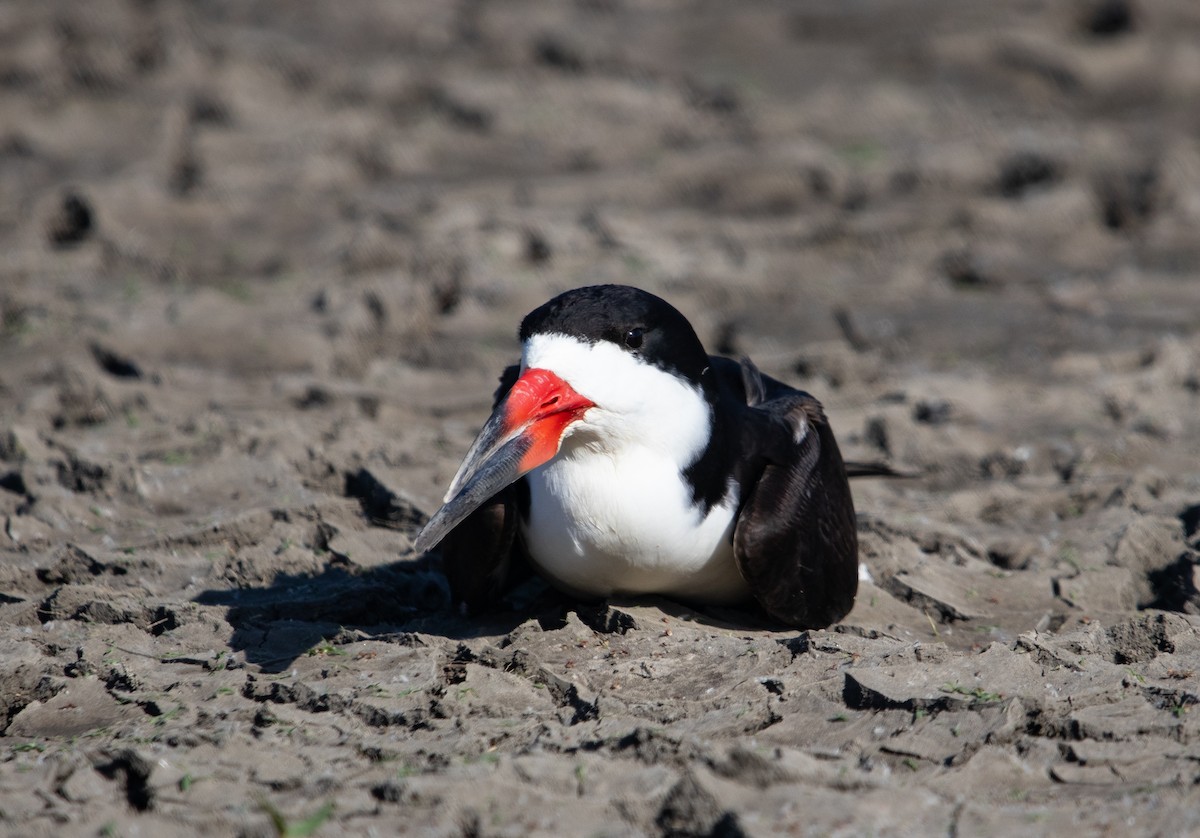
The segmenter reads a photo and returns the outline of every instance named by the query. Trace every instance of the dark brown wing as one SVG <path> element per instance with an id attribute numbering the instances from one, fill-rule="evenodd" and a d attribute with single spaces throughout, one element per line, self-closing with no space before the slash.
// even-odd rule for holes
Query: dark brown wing
<path id="1" fill-rule="evenodd" d="M 443 570 L 449 583 L 453 605 L 466 613 L 473 614 L 489 610 L 499 602 L 506 590 L 512 569 L 518 514 L 514 488 L 510 486 L 479 507 L 445 536 L 440 545 Z"/>
<path id="2" fill-rule="evenodd" d="M 467 613 L 477 613 L 495 608 L 514 580 L 527 573 L 527 563 L 518 529 L 523 481 L 519 481 L 499 492 L 473 512 L 442 539 L 440 547 L 443 570 L 448 580 L 453 604 Z M 505 369 L 494 397 L 494 406 L 504 398 L 519 376 L 519 368 L 514 365 Z"/>
<path id="3" fill-rule="evenodd" d="M 770 616 L 795 627 L 823 628 L 843 618 L 853 607 L 858 581 L 856 518 L 846 470 L 833 434 L 819 402 L 810 395 L 788 388 L 785 394 L 769 386 L 762 389 L 769 399 L 751 408 L 761 416 L 754 424 L 753 438 L 746 441 L 766 463 L 760 476 L 746 492 L 734 533 L 735 558 L 757 599 Z"/>

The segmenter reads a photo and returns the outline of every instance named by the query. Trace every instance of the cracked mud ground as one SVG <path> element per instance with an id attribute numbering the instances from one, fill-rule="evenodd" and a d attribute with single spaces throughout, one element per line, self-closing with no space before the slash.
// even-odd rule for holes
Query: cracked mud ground
<path id="1" fill-rule="evenodd" d="M 371 835 L 1179 834 L 1200 830 L 1200 606 L 1195 569 L 1200 541 L 1200 13 L 1193 2 L 730 4 L 698 2 L 210 3 L 51 0 L 0 9 L 0 832 L 18 835 Z M 713 349 L 741 355 L 823 399 L 848 458 L 887 458 L 918 478 L 855 482 L 863 562 L 871 577 L 845 623 L 825 632 L 778 631 L 736 611 L 700 611 L 666 600 L 576 603 L 531 586 L 513 610 L 470 622 L 452 614 L 435 560 L 415 561 L 407 548 L 488 411 L 496 374 L 514 357 L 519 317 L 559 289 L 607 280 L 636 284 L 673 300 Z"/>

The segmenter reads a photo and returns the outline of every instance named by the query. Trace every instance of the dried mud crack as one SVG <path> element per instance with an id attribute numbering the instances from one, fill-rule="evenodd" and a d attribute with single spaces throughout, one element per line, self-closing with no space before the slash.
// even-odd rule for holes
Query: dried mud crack
<path id="1" fill-rule="evenodd" d="M 1200 154 L 1195 135 L 1197 13 L 1186 0 L 993 5 L 901 4 L 367 3 L 297 8 L 280 0 L 222 6 L 49 0 L 0 15 L 0 727 L 0 833 L 18 835 L 369 835 L 1182 834 L 1200 831 L 1200 291 Z M 889 463 L 907 479 L 854 481 L 863 577 L 854 611 L 828 631 L 783 631 L 751 613 L 656 599 L 577 603 L 529 582 L 498 612 L 469 620 L 453 612 L 437 557 L 414 558 L 411 544 L 487 414 L 521 316 L 564 288 L 601 282 L 636 284 L 675 303 L 706 343 L 820 397 L 848 460 Z"/>

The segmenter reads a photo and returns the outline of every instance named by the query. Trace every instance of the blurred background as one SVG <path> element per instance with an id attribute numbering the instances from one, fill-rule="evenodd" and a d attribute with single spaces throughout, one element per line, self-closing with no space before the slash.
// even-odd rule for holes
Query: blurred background
<path id="1" fill-rule="evenodd" d="M 474 342 L 512 344 L 516 318 L 559 289 L 596 282 L 628 282 L 667 295 L 687 309 L 707 341 L 725 350 L 785 357 L 803 343 L 846 337 L 906 361 L 939 366 L 965 359 L 1035 369 L 1064 349 L 1139 346 L 1147 334 L 1194 330 L 1200 219 L 1200 11 L 1188 1 L 952 2 L 477 2 L 169 2 L 165 0 L 48 0 L 0 7 L 0 285 L 6 350 L 68 319 L 70 336 L 87 324 L 202 365 L 257 372 L 329 371 L 354 380 L 377 356 L 448 367 L 469 359 Z"/>

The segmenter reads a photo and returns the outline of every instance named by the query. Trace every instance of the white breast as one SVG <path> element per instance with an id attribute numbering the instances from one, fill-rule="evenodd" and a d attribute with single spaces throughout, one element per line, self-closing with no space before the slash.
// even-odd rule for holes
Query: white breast
<path id="1" fill-rule="evenodd" d="M 528 474 L 532 509 L 524 534 L 534 563 L 558 586 L 576 595 L 605 596 L 620 593 L 669 595 L 708 602 L 738 602 L 748 597 L 749 591 L 734 562 L 731 539 L 738 499 L 733 483 L 727 497 L 706 514 L 692 503 L 689 488 L 675 463 L 644 448 L 625 449 L 618 455 L 588 450 L 587 443 L 565 446 L 560 458 Z"/>
<path id="2" fill-rule="evenodd" d="M 523 533 L 532 558 L 541 571 L 560 587 L 578 595 L 599 596 L 655 593 L 710 602 L 737 602 L 750 596 L 733 558 L 731 538 L 738 501 L 736 486 L 731 483 L 727 496 L 706 514 L 693 504 L 690 488 L 680 472 L 701 455 L 711 432 L 711 411 L 698 387 L 635 357 L 607 340 L 590 343 L 561 334 L 537 334 L 526 340 L 521 368 L 542 367 L 553 371 L 596 405 L 565 431 L 558 457 L 526 475 L 531 491 L 531 515 Z"/>

